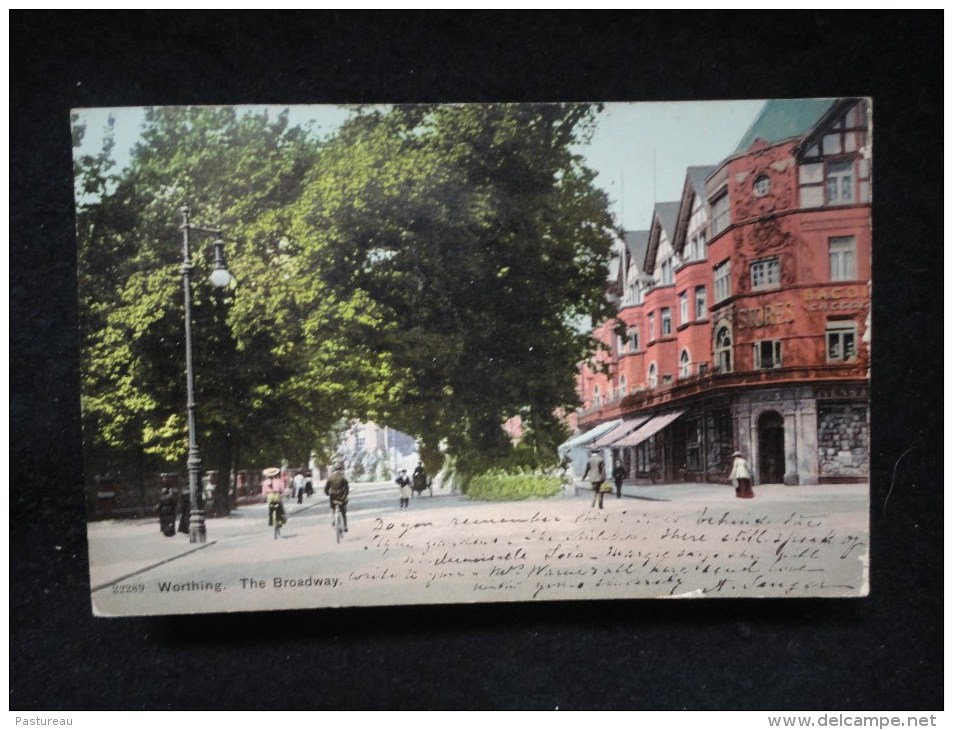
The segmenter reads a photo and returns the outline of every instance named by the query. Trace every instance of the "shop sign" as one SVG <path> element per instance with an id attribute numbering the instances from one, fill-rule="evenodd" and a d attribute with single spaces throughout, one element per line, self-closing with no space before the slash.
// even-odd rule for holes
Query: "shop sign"
<path id="1" fill-rule="evenodd" d="M 756 328 L 794 322 L 793 306 L 792 302 L 782 302 L 774 304 L 767 304 L 759 307 L 736 310 L 735 325 L 738 329 Z"/>
<path id="2" fill-rule="evenodd" d="M 816 388 L 814 392 L 816 400 L 854 399 L 859 400 L 868 400 L 869 394 L 866 387 L 862 386 L 828 386 Z"/>
<path id="3" fill-rule="evenodd" d="M 869 292 L 867 287 L 863 285 L 851 285 L 812 289 L 806 289 L 802 291 L 807 311 L 855 311 L 865 309 L 869 306 Z"/>

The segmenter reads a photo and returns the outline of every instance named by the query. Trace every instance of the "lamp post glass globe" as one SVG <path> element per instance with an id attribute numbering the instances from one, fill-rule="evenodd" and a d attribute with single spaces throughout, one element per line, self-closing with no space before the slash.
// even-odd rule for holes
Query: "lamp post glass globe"
<path id="1" fill-rule="evenodd" d="M 222 289 L 226 288 L 231 284 L 233 277 L 227 269 L 223 268 L 217 268 L 210 274 L 209 279 L 210 283 L 217 288 Z"/>
<path id="2" fill-rule="evenodd" d="M 225 266 L 224 255 L 224 242 L 220 239 L 213 242 L 215 257 L 214 269 L 209 277 L 210 283 L 217 288 L 223 289 L 229 286 L 233 280 L 232 276 Z"/>

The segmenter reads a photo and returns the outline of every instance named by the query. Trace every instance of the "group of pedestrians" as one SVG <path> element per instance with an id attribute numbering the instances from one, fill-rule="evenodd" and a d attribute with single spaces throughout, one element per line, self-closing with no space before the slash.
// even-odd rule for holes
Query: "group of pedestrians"
<path id="1" fill-rule="evenodd" d="M 261 489 L 268 507 L 269 526 L 274 526 L 276 519 L 280 528 L 287 523 L 288 516 L 284 506 L 284 496 L 290 491 L 291 498 L 302 504 L 305 497 L 312 497 L 313 491 L 313 479 L 302 471 L 295 472 L 288 487 L 280 468 L 275 467 L 262 470 Z M 344 531 L 348 532 L 347 519 L 347 507 L 350 489 L 349 483 L 345 476 L 343 462 L 338 462 L 324 485 L 324 494 L 328 496 L 332 513 L 336 506 L 341 512 Z M 399 490 L 399 510 L 408 509 L 413 491 L 420 492 L 431 486 L 431 481 L 421 461 L 416 467 L 411 476 L 407 476 L 407 469 L 402 469 L 395 481 Z M 157 507 L 161 533 L 168 536 L 174 535 L 178 495 L 168 484 L 162 489 Z M 183 516 L 180 531 L 188 532 L 188 505 L 183 508 Z"/>
<path id="2" fill-rule="evenodd" d="M 173 537 L 177 531 L 184 534 L 189 534 L 190 516 L 190 500 L 187 492 L 180 494 L 172 485 L 167 484 L 162 487 L 156 509 L 158 514 L 161 533 L 167 537 Z M 179 518 L 179 524 L 176 530 L 176 524 L 177 514 Z"/>
<path id="3" fill-rule="evenodd" d="M 582 479 L 589 481 L 593 492 L 592 508 L 604 509 L 603 501 L 604 495 L 612 492 L 612 487 L 607 480 L 605 461 L 599 449 L 593 449 L 587 463 Z M 729 484 L 735 484 L 735 493 L 737 498 L 747 499 L 754 498 L 752 483 L 753 474 L 750 465 L 741 451 L 734 451 L 732 469 L 728 478 Z M 622 486 L 625 476 L 625 470 L 621 462 L 616 458 L 611 474 L 617 498 L 622 498 Z"/>

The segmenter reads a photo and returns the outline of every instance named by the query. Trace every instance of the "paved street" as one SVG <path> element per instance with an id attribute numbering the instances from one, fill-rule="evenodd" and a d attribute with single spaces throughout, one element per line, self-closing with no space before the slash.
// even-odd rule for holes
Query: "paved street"
<path id="1" fill-rule="evenodd" d="M 626 486 L 624 499 L 606 494 L 604 510 L 592 510 L 586 485 L 553 499 L 513 503 L 479 503 L 438 490 L 412 499 L 410 509 L 399 512 L 396 486 L 386 483 L 352 485 L 348 532 L 341 544 L 335 544 L 326 497 L 316 494 L 302 505 L 286 501 L 289 521 L 280 538 L 274 539 L 264 504 L 243 507 L 228 518 L 208 520 L 209 543 L 193 546 L 184 535 L 162 537 L 156 520 L 90 523 L 88 530 L 94 607 L 100 615 L 152 614 L 463 601 L 692 596 L 864 595 L 867 591 L 867 485 L 830 485 L 811 487 L 760 486 L 755 500 L 738 500 L 728 485 L 697 484 Z"/>

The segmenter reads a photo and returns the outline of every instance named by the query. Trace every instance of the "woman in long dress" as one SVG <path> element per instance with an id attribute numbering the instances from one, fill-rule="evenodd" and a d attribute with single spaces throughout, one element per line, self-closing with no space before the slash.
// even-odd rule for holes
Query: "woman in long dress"
<path id="1" fill-rule="evenodd" d="M 738 451 L 733 453 L 734 459 L 732 470 L 729 476 L 729 481 L 736 481 L 736 497 L 746 499 L 755 497 L 752 487 L 752 474 L 750 466 L 742 453 Z"/>

